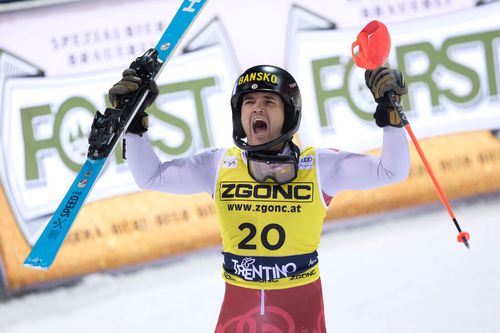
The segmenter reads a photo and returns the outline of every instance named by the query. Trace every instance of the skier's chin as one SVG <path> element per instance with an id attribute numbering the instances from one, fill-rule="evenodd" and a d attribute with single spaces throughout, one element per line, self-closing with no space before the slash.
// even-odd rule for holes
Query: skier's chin
<path id="1" fill-rule="evenodd" d="M 253 135 L 250 141 L 249 140 L 249 144 L 254 146 L 259 145 L 265 144 L 271 141 L 273 139 L 267 134 L 259 134 L 257 135 Z"/>

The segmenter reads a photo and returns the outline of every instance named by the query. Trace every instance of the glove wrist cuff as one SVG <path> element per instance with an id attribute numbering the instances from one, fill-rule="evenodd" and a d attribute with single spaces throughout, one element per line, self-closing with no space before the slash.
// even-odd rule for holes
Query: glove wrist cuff
<path id="1" fill-rule="evenodd" d="M 133 119 L 126 131 L 126 133 L 130 133 L 135 134 L 141 136 L 146 132 L 148 131 L 149 123 L 149 119 L 148 114 L 143 111 L 137 114 Z"/>

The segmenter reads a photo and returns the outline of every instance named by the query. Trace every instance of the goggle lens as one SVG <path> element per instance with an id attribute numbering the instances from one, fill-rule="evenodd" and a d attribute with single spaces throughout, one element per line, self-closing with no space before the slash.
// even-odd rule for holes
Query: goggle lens
<path id="1" fill-rule="evenodd" d="M 250 155 L 248 158 L 248 170 L 250 175 L 258 182 L 265 182 L 268 178 L 279 184 L 283 184 L 293 181 L 297 176 L 297 164 L 294 160 L 289 158 L 275 161 Z"/>

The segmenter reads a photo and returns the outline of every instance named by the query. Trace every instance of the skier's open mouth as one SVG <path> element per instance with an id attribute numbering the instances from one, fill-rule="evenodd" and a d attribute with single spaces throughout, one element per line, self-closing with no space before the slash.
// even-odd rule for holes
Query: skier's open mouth
<path id="1" fill-rule="evenodd" d="M 252 123 L 252 128 L 254 133 L 257 134 L 265 133 L 268 127 L 266 121 L 265 121 L 262 119 L 254 119 Z"/>

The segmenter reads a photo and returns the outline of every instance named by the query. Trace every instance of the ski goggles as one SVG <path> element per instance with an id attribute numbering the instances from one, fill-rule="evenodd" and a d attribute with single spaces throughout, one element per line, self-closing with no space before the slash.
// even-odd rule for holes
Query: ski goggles
<path id="1" fill-rule="evenodd" d="M 298 156 L 292 155 L 294 156 L 271 156 L 255 152 L 247 152 L 247 163 L 248 171 L 252 178 L 261 183 L 269 179 L 281 185 L 292 181 L 297 177 L 298 165 Z"/>

